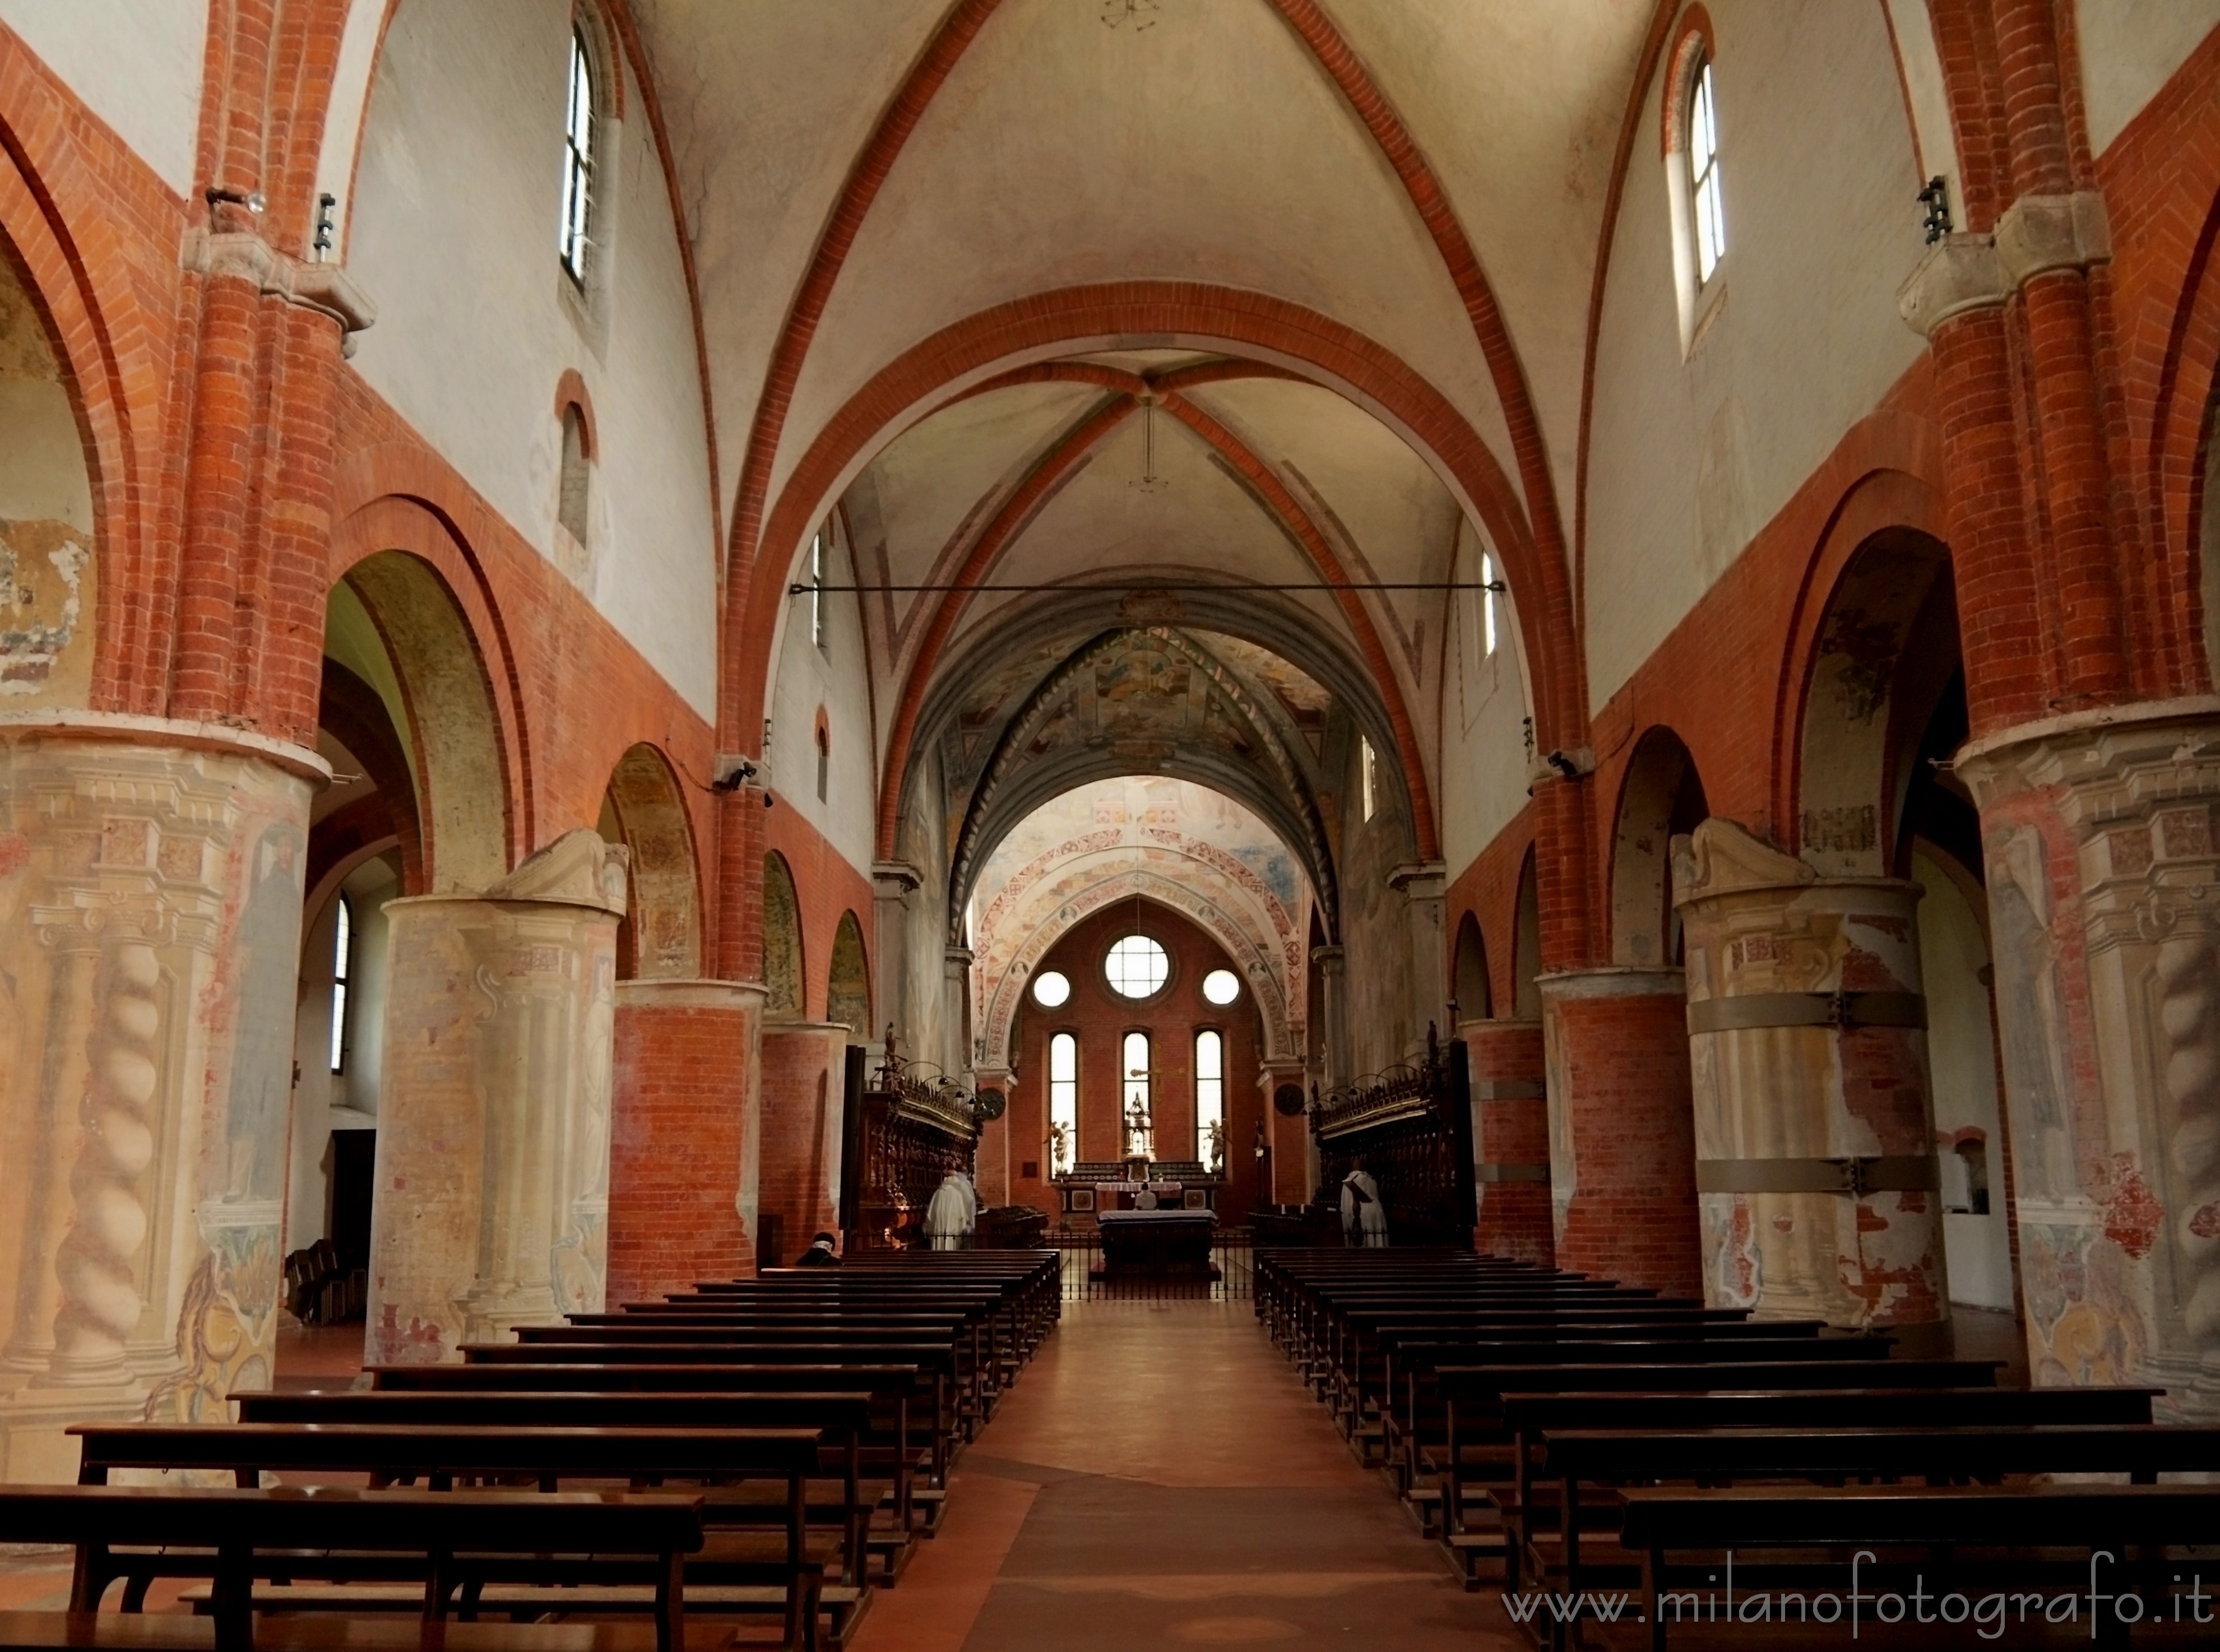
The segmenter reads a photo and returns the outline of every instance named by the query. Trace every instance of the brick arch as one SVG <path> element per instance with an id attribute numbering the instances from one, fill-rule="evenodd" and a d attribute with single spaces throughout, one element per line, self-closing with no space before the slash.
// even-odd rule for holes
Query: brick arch
<path id="1" fill-rule="evenodd" d="M 128 284 L 134 272 L 124 259 L 87 254 L 79 236 L 113 234 L 98 218 L 106 211 L 135 212 L 157 223 L 178 215 L 177 200 L 150 177 L 92 176 L 88 159 L 72 140 L 75 118 L 67 94 L 12 35 L 0 35 L 0 78 L 8 80 L 20 125 L 0 118 L 0 228 L 19 259 L 27 290 L 42 310 L 79 426 L 90 479 L 95 549 L 101 560 L 91 702 L 94 708 L 158 716 L 166 709 L 166 633 L 153 594 L 174 583 L 174 548 L 164 556 L 153 518 L 161 484 L 161 422 L 168 386 L 149 340 L 157 330 Z"/>
<path id="2" fill-rule="evenodd" d="M 667 755 L 644 741 L 627 748 L 611 772 L 606 795 L 622 840 L 631 851 L 627 936 L 620 948 L 621 971 L 633 978 L 694 979 L 702 976 L 703 928 L 700 866 L 686 802 Z"/>
<path id="3" fill-rule="evenodd" d="M 411 707 L 409 737 L 416 743 L 417 771 L 424 781 L 424 839 L 430 887 L 441 891 L 494 881 L 532 846 L 528 776 L 520 699 L 504 635 L 473 559 L 422 502 L 389 495 L 346 514 L 334 534 L 328 570 L 332 584 L 347 580 L 369 610 Z M 460 831 L 473 842 L 466 876 L 450 863 L 443 871 L 439 846 L 443 824 L 449 837 Z M 498 850 L 478 843 L 488 789 L 499 798 Z M 416 708 L 437 702 L 449 714 L 430 721 Z"/>
<path id="4" fill-rule="evenodd" d="M 1944 501 L 1941 489 L 1911 468 L 1923 464 L 1923 432 L 1914 420 L 1874 421 L 1830 461 L 1838 476 L 1836 499 L 1817 537 L 1780 633 L 1784 637 L 1772 728 L 1772 818 L 1791 834 L 1800 814 L 1806 717 L 1812 683 L 1822 655 L 1824 631 L 1833 599 L 1861 549 L 1892 530 L 1911 533 L 1942 545 L 1947 543 Z"/>
<path id="5" fill-rule="evenodd" d="M 1529 658 L 1534 661 L 1537 738 L 1555 745 L 1584 740 L 1586 701 L 1563 561 L 1538 549 L 1512 484 L 1480 436 L 1436 388 L 1383 346 L 1329 317 L 1266 295 L 1188 282 L 1128 282 L 1064 289 L 993 307 L 927 338 L 881 370 L 826 425 L 787 481 L 764 531 L 764 544 L 799 546 L 828 502 L 889 436 L 973 380 L 994 376 L 1014 358 L 1089 348 L 1138 332 L 1310 370 L 1302 377 L 1344 395 L 1396 431 L 1435 469 L 1466 513 L 1485 525 L 1503 554 L 1507 580 L 1531 597 L 1515 605 Z M 737 570 L 728 596 L 722 722 L 733 739 L 759 726 L 789 559 L 761 556 L 750 571 Z M 1098 441 L 1107 428 L 1082 437 Z"/>

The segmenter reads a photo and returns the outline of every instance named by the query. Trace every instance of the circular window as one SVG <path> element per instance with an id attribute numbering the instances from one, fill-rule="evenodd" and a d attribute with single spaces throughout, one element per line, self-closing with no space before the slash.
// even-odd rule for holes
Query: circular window
<path id="1" fill-rule="evenodd" d="M 1036 1001 L 1045 1007 L 1055 1008 L 1063 1006 L 1069 999 L 1071 988 L 1069 978 L 1059 971 L 1044 971 L 1033 980 L 1032 990 Z"/>
<path id="2" fill-rule="evenodd" d="M 1110 949 L 1105 959 L 1105 976 L 1113 990 L 1129 999 L 1144 999 L 1156 994 L 1164 984 L 1169 976 L 1169 958 L 1160 944 L 1145 935 L 1133 934 L 1119 939 Z"/>
<path id="3" fill-rule="evenodd" d="M 1240 994 L 1240 979 L 1231 969 L 1219 969 L 1211 971 L 1205 976 L 1201 985 L 1202 994 L 1212 1005 L 1222 1007 L 1232 1004 Z"/>

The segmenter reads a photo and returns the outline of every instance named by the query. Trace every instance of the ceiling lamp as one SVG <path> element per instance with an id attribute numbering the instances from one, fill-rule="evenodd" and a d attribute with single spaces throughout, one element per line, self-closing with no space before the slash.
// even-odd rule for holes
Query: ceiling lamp
<path id="1" fill-rule="evenodd" d="M 1107 27 L 1114 28 L 1129 24 L 1137 31 L 1152 28 L 1157 21 L 1155 15 L 1158 8 L 1158 0 L 1101 0 L 1100 19 Z"/>
<path id="2" fill-rule="evenodd" d="M 1157 475 L 1154 454 L 1154 417 L 1157 403 L 1155 395 L 1144 393 L 1141 398 L 1144 414 L 1144 461 L 1143 476 L 1129 483 L 1128 486 L 1141 493 L 1150 494 L 1162 491 L 1169 486 L 1169 479 Z"/>

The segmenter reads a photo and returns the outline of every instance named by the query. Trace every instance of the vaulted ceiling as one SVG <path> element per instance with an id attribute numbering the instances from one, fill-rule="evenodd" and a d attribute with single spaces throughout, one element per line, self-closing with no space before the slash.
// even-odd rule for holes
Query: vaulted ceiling
<path id="1" fill-rule="evenodd" d="M 878 846 L 889 852 L 913 756 L 927 739 L 956 739 L 979 764 L 1042 713 L 1041 688 L 1122 627 L 1146 629 L 1130 594 L 1169 589 L 1176 632 L 1238 680 L 1242 669 L 1200 629 L 1263 650 L 1333 695 L 1405 777 L 1416 852 L 1438 852 L 1430 784 L 1446 605 L 1440 591 L 1320 589 L 1473 579 L 1478 545 L 1496 552 L 1549 674 L 1534 689 L 1542 728 L 1582 714 L 1568 625 L 1572 503 L 1594 259 L 1631 86 L 1658 13 L 1649 0 L 631 0 L 687 210 L 731 525 L 735 613 L 783 588 L 813 526 L 837 507 L 851 539 L 870 639 L 883 782 Z M 1331 886 L 1330 853 L 1301 841 L 1319 776 L 1251 800 Z M 740 623 L 726 720 L 751 727 L 770 647 Z M 1246 730 L 1265 769 L 1273 743 L 1211 689 L 1190 714 Z M 1026 786 L 976 768 L 963 781 L 1036 796 L 1053 763 Z M 1159 768 L 1207 752 L 1173 739 Z M 951 808 L 976 818 L 993 801 L 963 795 Z"/>

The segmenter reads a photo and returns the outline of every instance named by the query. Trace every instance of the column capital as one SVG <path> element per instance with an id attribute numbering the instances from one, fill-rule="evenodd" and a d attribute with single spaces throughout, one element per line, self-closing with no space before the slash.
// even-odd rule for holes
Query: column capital
<path id="1" fill-rule="evenodd" d="M 338 322 L 344 334 L 359 334 L 375 324 L 376 306 L 340 265 L 308 263 L 278 252 L 258 234 L 246 232 L 215 232 L 196 228 L 186 233 L 180 261 L 186 271 L 212 278 L 243 279 L 254 284 L 259 292 L 326 315 Z"/>
<path id="2" fill-rule="evenodd" d="M 2002 307 L 2013 290 L 1998 255 L 1995 237 L 1988 234 L 1953 234 L 1933 244 L 1898 290 L 1899 314 L 1912 330 L 1927 339 L 1948 321 L 1976 310 Z"/>
<path id="3" fill-rule="evenodd" d="M 2095 190 L 2083 190 L 2067 194 L 2020 196 L 1998 221 L 1993 238 L 1996 257 L 2005 281 L 2014 291 L 2037 276 L 2062 269 L 2078 270 L 2111 260 L 2112 252 L 2108 219 L 2102 195 Z"/>
<path id="4" fill-rule="evenodd" d="M 871 876 L 877 893 L 882 898 L 905 900 L 922 886 L 922 873 L 914 865 L 900 860 L 874 861 L 871 869 Z"/>
<path id="5" fill-rule="evenodd" d="M 1446 863 L 1437 860 L 1402 864 L 1392 869 L 1387 876 L 1389 885 L 1410 901 L 1437 900 L 1443 897 L 1446 885 Z"/>

